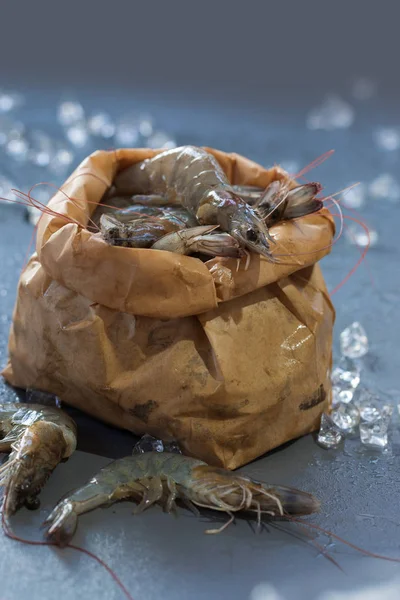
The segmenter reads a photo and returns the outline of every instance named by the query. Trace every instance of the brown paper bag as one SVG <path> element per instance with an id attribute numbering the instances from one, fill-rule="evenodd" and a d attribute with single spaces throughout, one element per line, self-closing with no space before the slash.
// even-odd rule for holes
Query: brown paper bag
<path id="1" fill-rule="evenodd" d="M 9 344 L 9 362 L 2 374 L 11 385 L 56 393 L 63 401 L 113 425 L 141 434 L 146 432 L 166 440 L 177 439 L 185 453 L 233 470 L 287 441 L 314 430 L 330 401 L 331 342 L 334 313 L 317 260 L 328 254 L 335 228 L 328 210 L 273 227 L 279 265 L 253 254 L 247 271 L 244 260 L 214 259 L 204 263 L 195 258 L 159 251 L 110 246 L 84 228 L 118 170 L 155 154 L 153 150 L 137 149 L 93 153 L 76 170 L 49 203 L 49 208 L 71 219 L 44 214 L 38 228 L 36 251 L 20 278 Z M 265 185 L 286 175 L 279 167 L 267 170 L 241 156 L 208 149 L 218 160 L 233 184 Z"/>

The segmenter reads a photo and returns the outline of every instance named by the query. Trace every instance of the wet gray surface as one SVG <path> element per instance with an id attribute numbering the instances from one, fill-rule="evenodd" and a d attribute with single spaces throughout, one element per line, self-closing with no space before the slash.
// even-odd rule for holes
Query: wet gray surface
<path id="1" fill-rule="evenodd" d="M 178 520 L 155 507 L 139 517 L 133 517 L 131 504 L 125 503 L 106 510 L 98 510 L 82 518 L 75 542 L 99 554 L 118 574 L 136 600 L 192 598 L 212 600 L 222 598 L 248 600 L 255 585 L 270 581 L 286 600 L 316 600 L 322 592 L 331 589 L 354 590 L 379 583 L 399 585 L 400 565 L 367 558 L 319 534 L 314 538 L 321 545 L 329 544 L 329 551 L 345 570 L 344 574 L 323 557 L 295 525 L 284 525 L 286 532 L 270 527 L 257 536 L 244 520 L 217 536 L 202 535 L 208 525 L 182 509 Z M 179 144 L 191 143 L 239 152 L 267 166 L 282 160 L 295 160 L 302 167 L 330 148 L 335 148 L 335 155 L 307 177 L 319 180 L 331 194 L 358 180 L 368 183 L 382 171 L 398 175 L 398 154 L 380 155 L 372 144 L 373 127 L 387 123 L 400 125 L 399 119 L 380 98 L 358 107 L 356 122 L 350 130 L 330 133 L 306 131 L 305 122 L 306 106 L 295 110 L 227 108 L 194 103 L 191 107 L 158 103 L 146 104 L 138 97 L 137 104 L 154 113 L 161 126 L 174 134 Z M 379 454 L 361 452 L 357 440 L 348 440 L 343 450 L 329 452 L 317 446 L 312 435 L 296 441 L 247 466 L 244 471 L 260 479 L 302 488 L 321 498 L 321 513 L 306 520 L 324 527 L 373 552 L 400 557 L 399 474 L 399 422 L 396 414 L 389 451 Z M 333 298 L 337 311 L 335 347 L 340 329 L 358 319 L 368 331 L 371 349 L 365 363 L 363 381 L 400 403 L 398 343 L 400 337 L 399 304 L 399 246 L 400 204 L 369 199 L 360 215 L 379 232 L 379 243 L 369 252 L 366 262 Z M 1 599 L 87 598 L 110 599 L 123 597 L 108 574 L 87 557 L 71 551 L 27 546 L 2 538 L 0 545 Z M 109 458 L 128 454 L 136 439 L 72 411 L 80 426 L 79 450 L 68 463 L 59 466 L 43 492 L 41 513 L 22 510 L 13 521 L 16 531 L 26 537 L 40 539 L 39 524 L 51 506 L 63 493 L 80 484 Z M 25 220 L 22 207 L 0 205 L 0 363 L 5 364 L 7 338 L 18 278 L 33 230 Z M 322 263 L 328 286 L 332 290 L 348 273 L 359 257 L 359 251 L 342 238 Z M 48 108 L 56 96 L 32 94 L 29 114 L 32 124 L 48 123 Z M 104 93 L 101 102 L 116 114 L 130 103 L 126 97 L 112 98 Z M 0 401 L 13 400 L 16 393 L 0 382 Z M 91 105 L 94 95 L 82 93 L 82 100 Z"/>

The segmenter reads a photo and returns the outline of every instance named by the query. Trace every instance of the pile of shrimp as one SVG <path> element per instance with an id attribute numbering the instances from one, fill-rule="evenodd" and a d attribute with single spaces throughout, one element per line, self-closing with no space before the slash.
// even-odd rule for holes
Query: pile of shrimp
<path id="1" fill-rule="evenodd" d="M 256 252 L 272 261 L 270 226 L 281 221 L 298 218 L 320 210 L 323 205 L 322 200 L 315 198 L 322 188 L 319 183 L 309 183 L 291 188 L 291 180 L 274 181 L 265 189 L 253 186 L 231 185 L 217 160 L 205 150 L 192 146 L 185 146 L 167 151 L 133 165 L 116 175 L 112 188 L 106 194 L 107 205 L 117 207 L 119 212 L 96 212 L 94 218 L 105 240 L 114 245 L 170 251 L 181 254 L 196 254 L 201 256 L 220 256 L 240 258 L 249 252 Z"/>

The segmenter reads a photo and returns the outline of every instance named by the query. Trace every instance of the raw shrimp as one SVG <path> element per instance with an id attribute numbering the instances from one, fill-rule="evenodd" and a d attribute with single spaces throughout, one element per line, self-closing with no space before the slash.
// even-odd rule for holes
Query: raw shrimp
<path id="1" fill-rule="evenodd" d="M 221 256 L 235 258 L 240 258 L 245 254 L 236 239 L 226 233 L 212 234 L 211 232 L 218 226 L 199 226 L 193 228 L 181 230 L 166 235 L 153 244 L 152 249 L 163 250 L 186 255 L 197 253 L 204 254 L 210 256 Z"/>
<path id="2" fill-rule="evenodd" d="M 267 228 L 257 214 L 239 195 L 234 192 L 222 168 L 213 156 L 202 149 L 192 146 L 185 146 L 162 152 L 154 157 L 132 165 L 117 175 L 113 183 L 116 194 L 159 194 L 166 197 L 168 204 L 180 204 L 194 216 L 200 225 L 219 225 L 221 230 L 230 234 L 249 250 L 271 258 L 269 240 L 271 240 Z"/>
<path id="3" fill-rule="evenodd" d="M 8 459 L 0 468 L 0 484 L 5 488 L 3 509 L 6 516 L 13 514 L 24 504 L 30 508 L 36 508 L 39 503 L 37 496 L 48 478 L 59 462 L 71 456 L 76 447 L 76 426 L 73 420 L 64 412 L 60 409 L 34 404 L 9 404 L 0 404 L 0 431 L 5 436 L 0 442 L 0 452 L 10 452 Z"/>
<path id="4" fill-rule="evenodd" d="M 144 217 L 136 219 L 131 219 L 126 222 L 120 220 L 115 215 L 103 214 L 100 219 L 100 229 L 102 236 L 109 244 L 119 246 L 138 248 L 149 248 L 159 239 L 167 234 L 178 230 L 182 228 L 182 222 L 177 219 L 158 217 L 154 218 Z"/>
<path id="5" fill-rule="evenodd" d="M 210 466 L 202 461 L 173 453 L 148 452 L 143 454 L 126 457 L 115 461 L 101 470 L 84 486 L 69 494 L 60 501 L 45 521 L 46 537 L 54 543 L 65 545 L 72 539 L 77 527 L 79 515 L 104 505 L 108 506 L 117 501 L 130 498 L 138 502 L 135 513 L 139 513 L 156 503 L 163 504 L 167 513 L 175 509 L 175 500 L 179 500 L 198 515 L 197 506 L 228 513 L 229 519 L 221 528 L 206 531 L 206 533 L 219 533 L 234 521 L 234 514 L 240 511 L 255 513 L 260 527 L 262 514 L 278 517 L 289 515 L 303 515 L 313 513 L 319 509 L 319 503 L 311 494 L 287 487 L 268 485 L 220 468 Z"/>

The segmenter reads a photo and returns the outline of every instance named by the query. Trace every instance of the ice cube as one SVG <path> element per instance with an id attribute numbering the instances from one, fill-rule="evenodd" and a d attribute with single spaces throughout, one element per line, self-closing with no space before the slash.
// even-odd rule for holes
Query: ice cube
<path id="1" fill-rule="evenodd" d="M 384 449 L 388 443 L 388 431 L 389 421 L 385 418 L 380 418 L 372 422 L 362 421 L 360 424 L 360 438 L 363 445 L 368 447 Z"/>
<path id="2" fill-rule="evenodd" d="M 379 149 L 386 151 L 397 151 L 400 147 L 400 131 L 393 127 L 381 127 L 376 130 L 373 135 L 374 140 Z"/>
<path id="3" fill-rule="evenodd" d="M 61 125 L 65 127 L 68 127 L 84 119 L 84 110 L 82 105 L 78 102 L 74 100 L 68 100 L 60 103 L 57 113 L 58 120 Z"/>
<path id="4" fill-rule="evenodd" d="M 153 118 L 149 115 L 141 115 L 139 118 L 139 126 L 138 124 L 140 134 L 144 137 L 149 137 L 153 134 L 154 128 Z"/>
<path id="5" fill-rule="evenodd" d="M 317 440 L 319 445 L 325 448 L 337 448 L 342 440 L 342 434 L 336 425 L 333 421 L 330 416 L 324 413 L 321 418 L 321 422 Z"/>
<path id="6" fill-rule="evenodd" d="M 146 452 L 164 452 L 164 445 L 162 440 L 156 438 L 146 433 L 135 445 L 133 449 L 133 454 L 142 454 Z"/>
<path id="7" fill-rule="evenodd" d="M 29 136 L 30 145 L 28 154 L 31 162 L 40 167 L 45 167 L 49 165 L 54 153 L 54 148 L 52 140 L 48 135 L 40 131 L 32 131 Z"/>
<path id="8" fill-rule="evenodd" d="M 11 139 L 7 142 L 6 146 L 6 150 L 7 154 L 15 160 L 19 162 L 24 162 L 27 160 L 29 147 L 28 143 L 26 139 L 22 137 L 18 137 Z"/>
<path id="9" fill-rule="evenodd" d="M 15 139 L 21 138 L 24 134 L 25 128 L 24 124 L 18 121 L 15 121 L 6 116 L 0 116 L 0 146 L 5 146 L 10 140 Z"/>
<path id="10" fill-rule="evenodd" d="M 139 120 L 136 114 L 132 114 L 125 115 L 117 122 L 115 136 L 117 144 L 123 147 L 135 147 L 138 142 L 140 137 L 139 124 Z"/>
<path id="11" fill-rule="evenodd" d="M 31 404 L 38 404 L 46 406 L 61 408 L 61 400 L 56 395 L 52 393 L 30 388 L 26 390 L 25 402 Z"/>
<path id="12" fill-rule="evenodd" d="M 13 200 L 14 196 L 11 190 L 16 188 L 16 186 L 8 177 L 0 175 L 0 203 L 2 198 L 9 198 Z M 10 205 L 12 204 L 11 202 Z"/>
<path id="13" fill-rule="evenodd" d="M 147 141 L 147 147 L 155 149 L 171 149 L 176 147 L 176 143 L 171 136 L 164 132 L 160 131 L 156 131 Z"/>
<path id="14" fill-rule="evenodd" d="M 8 91 L 0 91 L 0 112 L 3 113 L 8 112 L 17 108 L 21 106 L 24 102 L 24 97 L 20 94 L 16 92 Z"/>
<path id="15" fill-rule="evenodd" d="M 347 239 L 351 244 L 364 248 L 368 246 L 373 247 L 377 245 L 379 238 L 377 231 L 371 227 L 368 227 L 368 233 L 363 227 L 351 224 L 351 225 L 346 226 L 345 234 Z"/>
<path id="16" fill-rule="evenodd" d="M 108 139 L 112 138 L 115 134 L 116 128 L 115 124 L 109 114 L 105 112 L 97 112 L 90 117 L 88 121 L 88 128 L 91 135 Z"/>
<path id="17" fill-rule="evenodd" d="M 364 329 L 359 322 L 355 322 L 341 332 L 340 337 L 340 343 L 342 355 L 349 358 L 354 359 L 360 358 L 368 353 L 368 341 L 366 333 Z"/>
<path id="18" fill-rule="evenodd" d="M 146 433 L 136 444 L 133 449 L 133 454 L 141 454 L 147 452 L 166 452 L 177 453 L 181 454 L 181 451 L 177 442 L 175 441 L 168 442 L 164 442 Z"/>
<path id="19" fill-rule="evenodd" d="M 387 200 L 391 202 L 398 202 L 400 199 L 400 186 L 398 182 L 391 174 L 387 173 L 383 173 L 376 178 L 372 181 L 369 187 L 369 192 L 371 196 L 377 199 L 381 200 Z"/>
<path id="20" fill-rule="evenodd" d="M 84 121 L 78 121 L 66 129 L 66 136 L 72 145 L 78 148 L 83 148 L 87 143 L 89 138 L 89 134 L 87 126 Z"/>
<path id="21" fill-rule="evenodd" d="M 307 128 L 314 130 L 320 129 L 329 131 L 337 129 L 345 129 L 351 126 L 354 120 L 354 109 L 346 102 L 336 95 L 329 95 L 325 100 L 322 105 L 311 110 L 308 115 L 307 120 Z"/>
<path id="22" fill-rule="evenodd" d="M 347 386 L 343 387 L 341 386 L 333 385 L 332 390 L 332 405 L 335 407 L 342 403 L 346 404 L 352 401 L 354 393 L 353 388 Z"/>
<path id="23" fill-rule="evenodd" d="M 358 409 L 354 406 L 350 404 L 340 404 L 336 409 L 332 411 L 331 416 L 332 420 L 341 432 L 346 433 L 353 431 L 360 421 L 360 415 Z"/>
<path id="24" fill-rule="evenodd" d="M 354 186 L 347 190 L 343 194 L 343 204 L 347 207 L 353 209 L 358 209 L 364 206 L 365 202 L 366 192 L 366 186 L 364 183 L 360 183 Z"/>
<path id="25" fill-rule="evenodd" d="M 337 366 L 333 369 L 331 378 L 333 385 L 342 386 L 346 386 L 356 390 L 360 382 L 360 369 L 358 365 L 351 359 L 345 356 L 340 359 L 340 360 Z"/>
<path id="26" fill-rule="evenodd" d="M 74 155 L 72 151 L 63 145 L 59 145 L 54 154 L 50 163 L 49 167 L 51 171 L 57 174 L 64 174 L 65 172 L 72 163 L 74 159 Z"/>

